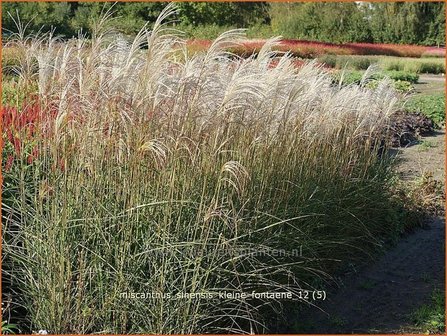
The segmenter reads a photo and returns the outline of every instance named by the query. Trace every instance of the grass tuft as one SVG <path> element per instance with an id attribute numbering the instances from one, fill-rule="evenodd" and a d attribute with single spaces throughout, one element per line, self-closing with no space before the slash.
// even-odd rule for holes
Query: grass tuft
<path id="1" fill-rule="evenodd" d="M 299 290 L 312 288 L 317 279 L 326 279 L 347 260 L 368 257 L 397 231 L 389 192 L 390 162 L 380 156 L 377 137 L 400 102 L 389 81 L 380 81 L 374 90 L 361 85 L 334 86 L 330 76 L 312 61 L 296 69 L 292 56 L 272 51 L 278 39 L 269 40 L 256 57 L 241 59 L 227 50 L 238 45 L 243 33 L 238 29 L 221 34 L 204 53 L 189 54 L 186 41 L 164 22 L 176 11 L 172 4 L 165 9 L 150 32 L 145 26 L 131 42 L 119 37 L 102 20 L 89 40 L 82 35 L 70 41 L 60 41 L 47 34 L 29 38 L 20 33 L 12 37 L 7 46 L 21 51 L 15 90 L 8 91 L 4 116 L 11 117 L 4 138 L 3 243 L 6 288 L 26 310 L 21 322 L 27 330 L 46 330 L 50 333 L 135 333 L 174 334 L 214 332 L 263 332 L 266 328 L 266 317 L 281 308 L 282 301 L 241 297 L 235 294 L 259 292 L 289 292 L 298 302 Z M 23 92 L 34 92 L 25 101 L 20 98 Z M 220 297 L 222 291 L 233 295 Z"/>

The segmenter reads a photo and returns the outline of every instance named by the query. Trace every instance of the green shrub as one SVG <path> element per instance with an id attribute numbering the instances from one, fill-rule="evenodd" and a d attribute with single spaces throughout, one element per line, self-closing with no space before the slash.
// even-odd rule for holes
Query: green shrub
<path id="1" fill-rule="evenodd" d="M 395 82 L 394 85 L 398 90 L 410 90 L 410 85 L 417 82 L 419 77 L 416 73 L 410 73 L 402 71 L 386 71 L 373 74 L 370 76 L 370 80 L 376 81 L 384 79 L 386 77 L 388 77 Z M 363 76 L 364 72 L 360 71 L 345 71 L 341 70 L 336 72 L 333 76 L 334 81 L 338 83 L 341 79 L 345 85 L 354 84 L 359 84 Z"/>
<path id="2" fill-rule="evenodd" d="M 326 65 L 327 67 L 334 68 L 337 66 L 337 56 L 328 54 L 325 54 L 318 58 L 318 62 L 319 62 Z"/>
<path id="3" fill-rule="evenodd" d="M 404 70 L 404 66 L 402 62 L 394 60 L 393 61 L 389 61 L 387 62 L 382 66 L 383 70 L 390 71 L 402 71 Z"/>
<path id="4" fill-rule="evenodd" d="M 353 57 L 351 61 L 352 67 L 357 70 L 364 70 L 368 69 L 371 65 L 375 63 L 375 62 L 373 59 L 364 57 Z"/>
<path id="5" fill-rule="evenodd" d="M 404 63 L 403 68 L 404 71 L 418 73 L 438 74 L 442 74 L 445 73 L 445 65 L 444 61 L 440 62 L 436 60 L 425 60 L 427 59 L 422 60 L 418 59 L 419 60 L 409 60 Z"/>
<path id="6" fill-rule="evenodd" d="M 410 58 L 383 57 L 381 56 L 378 60 L 380 68 L 386 71 L 402 71 L 416 73 L 421 73 L 440 74 L 445 73 L 445 63 L 443 59 L 432 59 L 424 57 L 420 59 Z"/>
<path id="7" fill-rule="evenodd" d="M 412 83 L 417 83 L 419 79 L 419 75 L 418 74 L 404 71 L 386 71 L 382 73 L 375 76 L 377 77 L 386 76 L 395 81 L 404 81 Z"/>
<path id="8" fill-rule="evenodd" d="M 339 55 L 337 56 L 333 56 L 335 59 L 335 63 L 336 63 L 333 67 L 340 69 L 362 70 L 366 70 L 372 65 L 377 63 L 377 58 L 373 57 L 358 56 L 356 55 L 353 56 L 349 55 Z"/>
<path id="9" fill-rule="evenodd" d="M 363 57 L 349 56 L 347 55 L 337 56 L 337 68 L 342 69 L 347 68 L 345 69 L 361 70 L 365 70 L 372 64 L 371 59 Z"/>
<path id="10" fill-rule="evenodd" d="M 385 75 L 389 76 L 392 79 L 396 81 L 404 81 L 412 83 L 417 83 L 419 79 L 419 75 L 418 74 L 404 71 L 388 71 L 390 72 L 385 72 Z"/>
<path id="11" fill-rule="evenodd" d="M 439 74 L 444 74 L 445 72 L 445 65 L 444 63 L 430 62 L 421 62 L 419 68 L 419 73 Z"/>
<path id="12" fill-rule="evenodd" d="M 410 111 L 417 111 L 421 112 L 431 118 L 438 126 L 445 125 L 445 93 L 437 93 L 435 94 L 419 95 L 411 98 L 406 104 L 406 108 Z"/>
<path id="13" fill-rule="evenodd" d="M 399 81 L 393 81 L 393 88 L 400 92 L 405 93 L 409 92 L 414 89 L 414 87 L 411 83 L 406 81 L 402 81 L 398 80 Z M 369 88 L 373 89 L 377 88 L 379 81 L 380 80 L 373 79 L 368 82 L 366 86 Z"/>
<path id="14" fill-rule="evenodd" d="M 359 84 L 363 76 L 362 72 L 356 71 L 337 71 L 333 76 L 333 82 L 337 84 L 341 81 L 343 85 Z"/>
<path id="15" fill-rule="evenodd" d="M 413 90 L 414 88 L 414 87 L 411 82 L 398 80 L 393 82 L 393 85 L 395 89 L 401 92 L 409 92 Z"/>

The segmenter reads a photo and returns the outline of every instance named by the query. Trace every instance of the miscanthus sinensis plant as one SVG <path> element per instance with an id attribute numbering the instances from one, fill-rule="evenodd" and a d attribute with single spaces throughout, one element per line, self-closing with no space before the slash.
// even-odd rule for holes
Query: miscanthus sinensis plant
<path id="1" fill-rule="evenodd" d="M 31 330 L 45 329 L 52 333 L 146 333 L 265 332 L 266 316 L 281 309 L 282 300 L 215 296 L 219 293 L 290 292 L 299 301 L 298 291 L 320 285 L 344 261 L 370 254 L 394 228 L 388 217 L 389 205 L 387 191 L 388 163 L 378 157 L 377 133 L 385 126 L 398 101 L 395 93 L 385 81 L 372 91 L 363 85 L 334 86 L 329 75 L 312 61 L 296 69 L 290 56 L 271 51 L 278 39 L 269 40 L 257 55 L 243 60 L 225 51 L 243 38 L 243 31 L 233 29 L 217 38 L 207 52 L 190 55 L 180 34 L 163 23 L 176 9 L 168 5 L 150 31 L 145 25 L 132 41 L 115 37 L 102 21 L 89 39 L 83 36 L 65 42 L 48 35 L 25 37 L 18 33 L 7 44 L 23 51 L 17 70 L 19 83 L 24 90 L 34 83 L 41 113 L 45 115 L 33 140 L 39 151 L 33 164 L 22 163 L 5 174 L 3 209 L 5 271 L 21 304 L 26 308 L 26 326 Z M 120 293 L 154 293 L 155 298 L 133 299 Z M 208 297 L 173 298 L 178 293 L 200 293 Z"/>

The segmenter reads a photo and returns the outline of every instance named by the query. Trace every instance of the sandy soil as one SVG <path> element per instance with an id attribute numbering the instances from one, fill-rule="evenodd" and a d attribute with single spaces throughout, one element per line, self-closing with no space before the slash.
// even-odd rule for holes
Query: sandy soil
<path id="1" fill-rule="evenodd" d="M 397 158 L 399 161 L 398 171 L 401 179 L 406 180 L 411 180 L 425 173 L 433 174 L 433 176 L 436 180 L 445 181 L 445 130 L 437 130 L 435 134 L 432 136 L 421 137 L 419 144 L 400 149 L 397 152 Z"/>
<path id="2" fill-rule="evenodd" d="M 421 74 L 419 78 L 419 83 L 415 84 L 415 89 L 417 93 L 431 93 L 444 92 L 445 90 L 445 86 L 446 80 L 445 76 L 439 75 Z"/>

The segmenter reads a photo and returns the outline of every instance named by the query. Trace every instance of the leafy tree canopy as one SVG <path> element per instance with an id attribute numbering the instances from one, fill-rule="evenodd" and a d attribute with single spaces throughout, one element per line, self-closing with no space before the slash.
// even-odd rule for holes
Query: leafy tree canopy
<path id="1" fill-rule="evenodd" d="M 394 2 L 376 3 L 360 2 L 328 3 L 320 2 L 290 3 L 246 2 L 178 2 L 179 14 L 176 20 L 176 25 L 192 27 L 234 27 L 247 28 L 253 26 L 266 26 L 274 34 L 288 38 L 335 42 L 364 42 L 445 45 L 445 2 Z M 126 34 L 134 34 L 147 22 L 153 22 L 167 2 L 120 2 L 115 4 L 98 2 L 7 2 L 3 4 L 3 30 L 16 30 L 13 18 L 19 16 L 22 22 L 29 23 L 27 31 L 34 32 L 40 29 L 47 30 L 54 26 L 56 33 L 66 36 L 73 36 L 80 29 L 88 33 L 101 13 L 112 7 L 115 26 Z"/>

